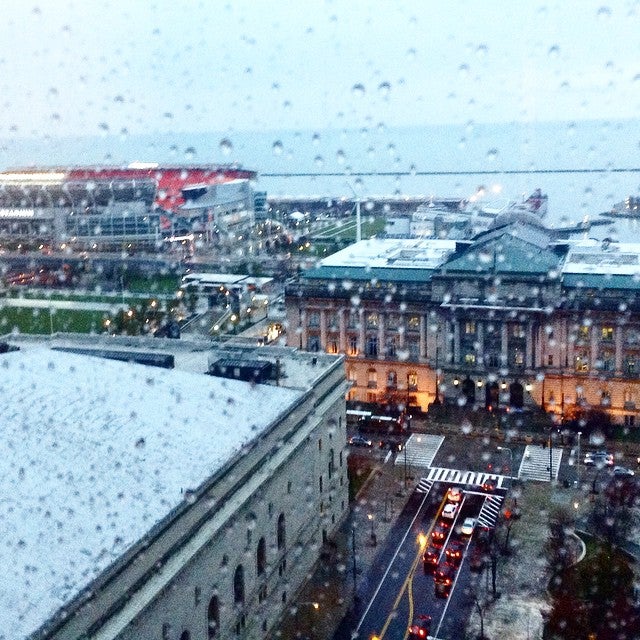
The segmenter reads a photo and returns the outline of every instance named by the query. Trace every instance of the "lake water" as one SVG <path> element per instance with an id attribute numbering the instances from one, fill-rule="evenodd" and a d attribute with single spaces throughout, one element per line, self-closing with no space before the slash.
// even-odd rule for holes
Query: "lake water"
<path id="1" fill-rule="evenodd" d="M 595 217 L 629 195 L 640 193 L 640 120 L 543 123 L 477 124 L 410 127 L 397 128 L 374 124 L 361 130 L 275 131 L 111 136 L 61 140 L 9 139 L 0 143 L 0 166 L 106 164 L 127 164 L 133 161 L 168 163 L 237 163 L 260 172 L 256 188 L 274 195 L 352 196 L 352 188 L 363 198 L 391 194 L 468 197 L 480 186 L 501 191 L 501 197 L 516 199 L 538 187 L 549 195 L 549 224 L 565 224 Z M 592 230 L 596 237 L 612 236 L 640 241 L 640 221 L 626 220 Z"/>

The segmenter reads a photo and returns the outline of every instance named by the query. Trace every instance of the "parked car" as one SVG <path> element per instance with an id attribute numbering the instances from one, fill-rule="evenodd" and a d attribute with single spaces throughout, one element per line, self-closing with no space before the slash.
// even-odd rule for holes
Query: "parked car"
<path id="1" fill-rule="evenodd" d="M 632 477 L 636 474 L 632 470 L 622 466 L 615 466 L 613 469 L 613 475 L 617 477 Z"/>
<path id="2" fill-rule="evenodd" d="M 372 447 L 372 441 L 360 435 L 354 435 L 349 438 L 348 443 L 350 446 L 365 447 Z"/>
<path id="3" fill-rule="evenodd" d="M 584 464 L 587 466 L 596 466 L 600 467 L 607 466 L 614 466 L 614 459 L 613 455 L 605 451 L 598 451 L 596 452 L 587 452 L 584 459 Z"/>

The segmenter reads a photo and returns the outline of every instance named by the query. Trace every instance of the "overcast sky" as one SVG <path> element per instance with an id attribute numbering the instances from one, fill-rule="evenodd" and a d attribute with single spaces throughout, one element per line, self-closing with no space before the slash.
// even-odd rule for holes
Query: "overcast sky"
<path id="1" fill-rule="evenodd" d="M 387 126 L 416 124 L 634 118 L 640 113 L 640 41 L 637 30 L 640 7 L 638 1 L 557 0 L 545 3 L 528 0 L 408 1 L 319 1 L 232 0 L 225 2 L 94 0 L 24 2 L 20 0 L 4 0 L 0 32 L 0 88 L 3 103 L 0 137 L 208 131 L 236 132 L 249 129 L 292 129 L 359 128 L 384 122 Z"/>

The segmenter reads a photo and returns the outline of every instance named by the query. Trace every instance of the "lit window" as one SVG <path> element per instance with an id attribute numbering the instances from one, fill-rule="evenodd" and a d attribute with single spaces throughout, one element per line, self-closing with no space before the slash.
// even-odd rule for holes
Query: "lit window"
<path id="1" fill-rule="evenodd" d="M 410 371 L 407 375 L 407 381 L 409 390 L 417 390 L 418 386 L 418 376 L 417 372 L 413 371 Z"/>
<path id="2" fill-rule="evenodd" d="M 607 341 L 612 341 L 614 337 L 614 331 L 613 327 L 607 326 L 603 326 L 601 330 L 601 336 L 602 340 Z"/>
<path id="3" fill-rule="evenodd" d="M 472 353 L 469 353 L 465 354 L 464 359 L 465 364 L 470 365 L 475 365 L 476 361 L 476 355 Z"/>
<path id="4" fill-rule="evenodd" d="M 367 328 L 377 328 L 379 324 L 379 317 L 378 313 L 370 313 L 367 315 L 366 324 Z"/>
<path id="5" fill-rule="evenodd" d="M 465 323 L 464 330 L 465 334 L 470 335 L 475 335 L 476 331 L 476 322 L 474 321 L 468 321 L 466 322 Z"/>
<path id="6" fill-rule="evenodd" d="M 359 355 L 358 354 L 358 338 L 355 336 L 350 336 L 349 338 L 348 351 L 348 355 L 353 356 Z"/>
<path id="7" fill-rule="evenodd" d="M 417 315 L 412 315 L 408 317 L 407 325 L 409 330 L 414 331 L 419 330 L 420 322 L 420 317 Z"/>

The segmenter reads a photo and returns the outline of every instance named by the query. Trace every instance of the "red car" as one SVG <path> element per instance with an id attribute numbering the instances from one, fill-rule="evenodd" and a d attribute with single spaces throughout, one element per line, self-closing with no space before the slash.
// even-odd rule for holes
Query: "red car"
<path id="1" fill-rule="evenodd" d="M 419 615 L 414 622 L 408 629 L 408 640 L 422 640 L 427 638 L 429 634 L 432 620 L 431 616 L 425 615 Z"/>
<path id="2" fill-rule="evenodd" d="M 433 545 L 428 547 L 425 551 L 423 555 L 423 564 L 424 572 L 433 574 L 435 571 L 439 561 L 440 554 L 440 550 Z"/>
<path id="3" fill-rule="evenodd" d="M 463 549 L 462 545 L 458 542 L 451 542 L 448 546 L 445 552 L 446 561 L 451 564 L 455 566 L 459 565 L 462 559 L 463 553 Z"/>
<path id="4" fill-rule="evenodd" d="M 439 523 L 433 530 L 431 534 L 431 543 L 434 547 L 441 548 L 444 544 L 445 540 L 448 535 L 448 526 L 443 523 Z"/>

